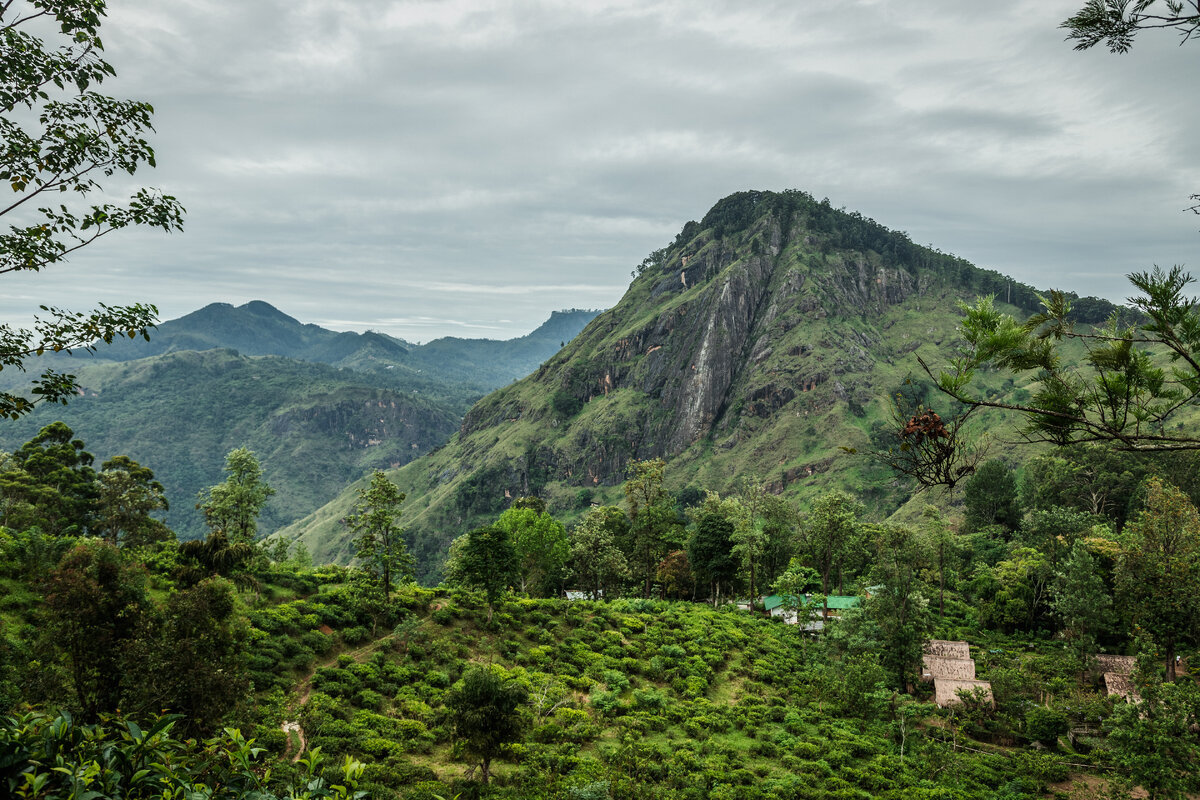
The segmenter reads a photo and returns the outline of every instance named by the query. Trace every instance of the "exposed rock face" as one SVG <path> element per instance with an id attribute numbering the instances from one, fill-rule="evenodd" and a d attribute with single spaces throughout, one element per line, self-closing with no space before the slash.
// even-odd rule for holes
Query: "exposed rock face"
<path id="1" fill-rule="evenodd" d="M 873 316 L 918 292 L 917 280 L 902 268 L 885 266 L 878 257 L 827 258 L 816 268 L 811 254 L 812 230 L 786 210 L 767 212 L 738 237 L 717 238 L 707 233 L 670 251 L 655 275 L 643 274 L 629 294 L 635 295 L 639 284 L 651 283 L 645 303 L 625 301 L 596 320 L 564 353 L 538 372 L 537 379 L 560 387 L 584 403 L 623 389 L 632 389 L 649 401 L 619 447 L 593 431 L 572 440 L 572 448 L 552 465 L 561 477 L 573 480 L 585 463 L 589 481 L 611 483 L 621 479 L 628 458 L 671 457 L 711 434 L 736 405 L 740 413 L 767 418 L 801 394 L 826 384 L 831 376 L 869 369 L 874 358 L 864 349 L 876 343 L 852 330 L 846 340 L 784 344 L 788 332 L 801 323 L 836 316 Z M 464 437 L 503 418 L 514 418 L 527 412 L 499 404 L 495 408 L 482 404 L 471 411 L 461 428 Z M 851 395 L 840 382 L 830 389 L 843 400 Z M 768 380 L 754 387 L 755 378 L 765 374 Z M 646 315 L 647 301 L 656 311 Z"/>

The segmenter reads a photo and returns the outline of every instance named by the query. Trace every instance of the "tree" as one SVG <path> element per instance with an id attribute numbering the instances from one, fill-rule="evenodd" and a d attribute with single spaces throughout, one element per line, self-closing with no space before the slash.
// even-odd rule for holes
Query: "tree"
<path id="1" fill-rule="evenodd" d="M 458 561 L 458 570 L 467 585 L 482 589 L 486 594 L 488 605 L 487 623 L 491 623 L 495 607 L 516 577 L 518 568 L 517 555 L 507 532 L 495 526 L 476 528 L 468 533 Z"/>
<path id="2" fill-rule="evenodd" d="M 98 496 L 95 529 L 108 541 L 128 547 L 140 547 L 173 538 L 173 534 L 161 521 L 150 516 L 153 511 L 169 509 L 162 484 L 155 479 L 152 470 L 123 455 L 104 462 L 97 480 Z"/>
<path id="3" fill-rule="evenodd" d="M 674 499 L 664 488 L 665 463 L 661 458 L 631 462 L 624 488 L 630 525 L 629 530 L 630 545 L 628 551 L 644 584 L 643 596 L 649 598 L 657 566 L 668 550 L 678 546 L 679 524 Z"/>
<path id="4" fill-rule="evenodd" d="M 1032 631 L 1047 610 L 1048 595 L 1054 574 L 1051 564 L 1044 554 L 1034 548 L 1023 547 L 1012 550 L 1008 559 L 998 563 L 994 569 L 978 570 L 975 581 L 978 592 L 981 588 L 980 619 L 985 626 L 1003 628 L 1007 633 L 1019 629 Z"/>
<path id="5" fill-rule="evenodd" d="M 1024 466 L 1021 484 L 1021 495 L 1028 510 L 1071 509 L 1109 518 L 1118 529 L 1124 526 L 1129 511 L 1130 501 L 1136 489 L 1146 477 L 1162 468 L 1177 472 L 1173 467 L 1193 454 L 1164 454 L 1123 452 L 1101 445 L 1061 448 L 1051 454 L 1038 455 Z M 1185 464 L 1182 472 L 1190 472 Z M 1169 464 L 1155 463 L 1164 461 L 1173 462 Z"/>
<path id="6" fill-rule="evenodd" d="M 734 530 L 732 537 L 733 546 L 732 553 L 740 562 L 742 568 L 748 579 L 749 600 L 753 609 L 759 594 L 758 589 L 757 572 L 768 545 L 765 516 L 768 496 L 760 482 L 756 479 L 743 479 L 737 500 Z"/>
<path id="7" fill-rule="evenodd" d="M 778 495 L 766 494 L 762 499 L 761 513 L 766 541 L 765 547 L 761 560 L 761 576 L 759 580 L 760 585 L 767 586 L 786 569 L 795 551 L 797 523 L 797 513 L 795 507 Z"/>
<path id="8" fill-rule="evenodd" d="M 507 676 L 498 666 L 472 666 L 448 692 L 445 702 L 456 737 L 468 754 L 478 760 L 482 783 L 489 784 L 492 761 L 504 753 L 509 746 L 519 740 L 523 727 L 521 708 L 527 698 L 527 692 Z"/>
<path id="9" fill-rule="evenodd" d="M 1115 580 L 1119 606 L 1125 610 L 1134 624 L 1148 632 L 1165 652 L 1168 680 L 1175 678 L 1175 655 L 1180 646 L 1200 642 L 1200 515 L 1185 495 L 1173 486 L 1152 477 L 1148 483 L 1146 509 L 1123 531 L 1121 552 L 1116 563 Z"/>
<path id="10" fill-rule="evenodd" d="M 1142 321 L 1128 323 L 1118 312 L 1101 328 L 1077 329 L 1070 318 L 1071 302 L 1063 292 L 1053 291 L 1041 299 L 1044 310 L 1021 323 L 997 310 L 991 297 L 982 298 L 973 306 L 961 304 L 964 347 L 936 377 L 938 389 L 971 408 L 992 407 L 1021 412 L 1026 422 L 1020 433 L 1026 440 L 1062 446 L 1093 442 L 1128 451 L 1174 451 L 1200 449 L 1200 439 L 1188 429 L 1166 427 L 1173 414 L 1200 394 L 1200 314 L 1196 300 L 1183 294 L 1193 279 L 1178 266 L 1166 272 L 1156 266 L 1151 272 L 1132 273 L 1128 278 L 1140 294 L 1128 300 Z M 1021 403 L 990 399 L 970 389 L 977 370 L 992 368 L 1036 376 L 1038 387 L 1029 402 Z M 1086 354 L 1078 368 L 1062 355 L 1063 343 L 1073 341 L 1082 345 Z M 922 365 L 932 377 L 933 370 L 922 360 Z"/>
<path id="11" fill-rule="evenodd" d="M 152 129 L 150 103 L 113 99 L 94 90 L 116 71 L 103 58 L 99 28 L 105 12 L 105 0 L 20 0 L 0 5 L 0 74 L 6 76 L 0 89 L 0 130 L 5 146 L 0 155 L 0 178 L 14 192 L 9 202 L 0 204 L 0 216 L 9 216 L 12 224 L 0 236 L 0 273 L 36 271 L 64 260 L 69 254 L 114 231 L 131 226 L 149 226 L 169 231 L 182 229 L 183 209 L 174 197 L 139 188 L 124 205 L 87 202 L 91 193 L 105 191 L 100 180 L 155 164 L 154 152 L 144 136 Z M 158 310 L 152 305 L 100 306 L 86 314 L 43 306 L 31 329 L 0 325 L 0 367 L 24 371 L 28 361 L 47 352 L 94 351 L 97 342 L 148 334 Z M 31 396 L 0 391 L 0 417 L 17 418 L 41 402 L 65 403 L 79 388 L 74 376 L 47 369 L 33 381 Z M 56 30 L 58 42 L 42 39 L 42 35 Z"/>
<path id="12" fill-rule="evenodd" d="M 934 627 L 919 575 L 920 569 L 927 556 L 918 537 L 911 531 L 900 526 L 883 525 L 870 528 L 869 534 L 875 557 L 870 579 L 876 584 L 864 607 L 864 615 L 873 622 L 879 633 L 880 663 L 889 674 L 894 688 L 904 691 L 912 687 L 920 675 L 923 647 Z"/>
<path id="13" fill-rule="evenodd" d="M 207 524 L 212 531 L 223 533 L 231 544 L 254 542 L 256 537 L 257 517 L 274 490 L 262 480 L 263 471 L 253 452 L 243 447 L 234 450 L 227 454 L 225 468 L 227 477 L 225 481 L 200 493 L 198 508 L 202 510 Z"/>
<path id="14" fill-rule="evenodd" d="M 961 547 L 955 536 L 946 523 L 939 510 L 933 506 L 926 506 L 922 515 L 922 526 L 920 535 L 923 548 L 928 555 L 930 570 L 936 573 L 938 590 L 938 606 L 939 620 L 943 619 L 945 614 L 945 591 L 948 575 L 952 575 L 961 561 Z"/>
<path id="15" fill-rule="evenodd" d="M 1010 532 L 1015 530 L 1020 524 L 1022 515 L 1018 497 L 1016 481 L 1012 471 L 1002 460 L 992 459 L 982 464 L 964 485 L 964 501 L 966 509 L 964 524 L 967 531 L 975 531 L 990 525 L 1000 525 Z"/>
<path id="16" fill-rule="evenodd" d="M 1094 560 L 1084 544 L 1077 541 L 1056 577 L 1052 589 L 1051 607 L 1062 622 L 1065 635 L 1077 669 L 1082 673 L 1088 669 L 1093 655 L 1096 651 L 1098 637 L 1107 631 L 1110 624 L 1112 600 L 1101 576 L 1097 573 Z"/>
<path id="17" fill-rule="evenodd" d="M 1142 639 L 1133 678 L 1140 696 L 1136 702 L 1118 703 L 1104 725 L 1115 764 L 1128 775 L 1131 783 L 1144 789 L 1151 800 L 1193 797 L 1200 789 L 1200 773 L 1196 769 L 1200 751 L 1194 731 L 1200 720 L 1200 692 L 1193 681 L 1164 682 L 1157 666 L 1161 653 L 1157 652 L 1152 642 Z"/>
<path id="18" fill-rule="evenodd" d="M 609 506 L 589 508 L 571 531 L 569 553 L 573 571 L 583 588 L 590 592 L 594 601 L 611 594 L 611 588 L 630 577 L 629 567 L 624 554 L 617 543 L 625 534 L 628 524 L 627 518 L 619 508 Z"/>
<path id="19" fill-rule="evenodd" d="M 695 582 L 690 567 L 687 554 L 684 550 L 671 550 L 659 565 L 656 575 L 664 597 L 672 596 L 681 599 L 685 599 L 689 593 L 694 593 Z"/>
<path id="20" fill-rule="evenodd" d="M 849 495 L 838 490 L 819 496 L 809 512 L 801 521 L 801 551 L 820 574 L 822 594 L 829 595 L 831 588 L 834 569 L 840 566 L 859 535 L 858 517 L 861 506 Z M 828 617 L 827 600 L 823 613 Z"/>
<path id="21" fill-rule="evenodd" d="M 1022 543 L 1038 550 L 1046 556 L 1052 568 L 1057 569 L 1064 557 L 1078 541 L 1090 534 L 1094 525 L 1101 521 L 1090 514 L 1062 508 L 1037 510 L 1030 513 L 1021 528 L 1019 536 Z"/>
<path id="22" fill-rule="evenodd" d="M 211 578 L 189 589 L 172 593 L 162 608 L 140 634 L 132 650 L 125 707 L 151 715 L 165 710 L 183 715 L 180 726 L 189 736 L 208 736 L 218 731 L 223 718 L 247 695 L 250 685 L 246 664 L 248 631 L 244 620 L 237 614 L 232 585 L 220 578 Z"/>
<path id="23" fill-rule="evenodd" d="M 406 495 L 380 471 L 375 471 L 368 488 L 358 490 L 359 497 L 351 514 L 343 521 L 354 535 L 353 546 L 363 569 L 383 590 L 385 603 L 389 600 L 393 577 L 397 576 L 406 581 L 413 581 L 415 564 L 405 545 L 403 528 L 398 524 L 400 508 Z"/>
<path id="24" fill-rule="evenodd" d="M 69 426 L 60 421 L 43 427 L 36 436 L 15 452 L 7 470 L 0 474 L 0 495 L 5 501 L 4 524 L 9 527 L 23 528 L 36 525 L 51 535 L 82 535 L 90 529 L 97 493 L 95 472 L 91 466 L 94 459 Z"/>
<path id="25" fill-rule="evenodd" d="M 736 528 L 735 520 L 739 511 L 737 502 L 722 499 L 716 492 L 707 491 L 703 503 L 689 511 L 692 522 L 692 532 L 687 545 L 688 557 L 697 579 L 709 584 L 709 596 L 714 606 L 719 604 L 723 586 L 728 587 L 727 595 L 732 593 L 731 585 L 737 576 L 738 563 L 733 553 L 733 539 Z"/>
<path id="26" fill-rule="evenodd" d="M 542 509 L 519 506 L 515 503 L 512 507 L 503 512 L 495 524 L 507 532 L 517 554 L 520 591 L 527 592 L 533 587 L 543 594 L 558 594 L 563 571 L 569 556 L 569 548 L 565 527 Z"/>
<path id="27" fill-rule="evenodd" d="M 65 654 L 78 707 L 87 721 L 96 721 L 102 713 L 115 712 L 122 698 L 127 652 L 137 635 L 141 621 L 148 609 L 144 572 L 124 563 L 116 547 L 106 542 L 90 542 L 77 546 L 65 556 L 48 581 L 45 598 L 46 617 L 42 622 L 42 630 L 48 641 Z"/>
<path id="28" fill-rule="evenodd" d="M 1087 50 L 1103 41 L 1112 53 L 1126 53 L 1131 47 L 1135 36 L 1144 29 L 1176 29 L 1182 36 L 1181 44 L 1188 41 L 1200 31 L 1200 0 L 1129 0 L 1088 0 L 1080 10 L 1059 26 L 1069 31 L 1068 40 L 1075 41 L 1075 50 Z"/>

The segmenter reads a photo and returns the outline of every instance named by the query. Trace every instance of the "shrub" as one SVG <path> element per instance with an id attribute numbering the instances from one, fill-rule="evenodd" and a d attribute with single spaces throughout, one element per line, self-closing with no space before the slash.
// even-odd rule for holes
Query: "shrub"
<path id="1" fill-rule="evenodd" d="M 451 682 L 449 676 L 446 672 L 438 670 L 430 670 L 424 675 L 423 682 L 429 686 L 437 688 L 445 688 L 449 686 Z"/>
<path id="2" fill-rule="evenodd" d="M 362 644 L 370 639 L 370 632 L 364 627 L 360 626 L 356 626 L 347 629 L 342 632 L 342 638 L 345 643 L 352 646 Z"/>
<path id="3" fill-rule="evenodd" d="M 1056 747 L 1060 736 L 1066 734 L 1069 728 L 1069 722 L 1065 714 L 1055 709 L 1038 706 L 1032 706 L 1025 715 L 1025 734 L 1029 739 L 1039 742 L 1048 747 Z"/>
<path id="4" fill-rule="evenodd" d="M 613 670 L 604 670 L 601 675 L 601 678 L 610 691 L 620 693 L 629 687 L 629 679 L 624 673 Z"/>

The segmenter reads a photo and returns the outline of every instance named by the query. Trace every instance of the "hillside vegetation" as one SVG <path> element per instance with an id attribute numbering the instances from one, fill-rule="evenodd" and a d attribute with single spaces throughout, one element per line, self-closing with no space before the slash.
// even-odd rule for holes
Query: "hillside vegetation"
<path id="1" fill-rule="evenodd" d="M 854 490 L 881 519 L 909 500 L 913 488 L 866 458 L 848 456 L 843 448 L 878 449 L 892 426 L 893 396 L 902 392 L 936 405 L 939 401 L 916 359 L 939 363 L 956 343 L 957 302 L 996 292 L 1021 317 L 1038 307 L 1033 289 L 949 255 L 915 245 L 905 235 L 801 193 L 740 192 L 721 201 L 699 222 L 690 222 L 669 246 L 648 256 L 619 305 L 598 316 L 570 343 L 529 377 L 486 396 L 470 410 L 450 445 L 391 474 L 409 497 L 405 515 L 422 576 L 436 576 L 450 540 L 521 496 L 537 495 L 568 517 L 594 501 L 612 500 L 632 459 L 668 458 L 672 489 L 701 486 L 725 491 L 741 477 L 754 476 L 785 497 L 802 501 L 834 486 Z M 337 525 L 353 498 L 355 486 L 280 533 L 285 539 L 302 541 L 320 559 L 345 559 L 349 551 Z M 1075 313 L 1083 323 L 1101 321 L 1113 307 L 1104 301 L 1086 298 L 1077 302 Z M 986 391 L 999 398 L 1029 388 L 993 373 L 983 375 Z M 1001 414 L 981 417 L 980 428 L 1005 424 Z"/>

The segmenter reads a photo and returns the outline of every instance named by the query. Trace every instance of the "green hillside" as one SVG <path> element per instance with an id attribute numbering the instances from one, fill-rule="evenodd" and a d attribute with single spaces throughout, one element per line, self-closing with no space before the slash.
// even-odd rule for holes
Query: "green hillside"
<path id="1" fill-rule="evenodd" d="M 263 466 L 267 482 L 277 490 L 264 511 L 260 527 L 268 531 L 297 519 L 335 496 L 346 484 L 375 469 L 398 467 L 442 444 L 458 426 L 457 413 L 421 395 L 386 389 L 368 375 L 274 356 L 248 357 L 226 349 L 200 352 L 180 352 L 121 363 L 92 363 L 75 370 L 86 392 L 66 406 L 47 406 L 0 429 L 0 447 L 11 451 L 54 420 L 64 420 L 100 461 L 122 453 L 151 468 L 165 487 L 171 507 L 164 520 L 183 539 L 204 534 L 203 520 L 194 508 L 197 492 L 221 481 L 225 454 L 242 445 L 254 450 Z"/>
<path id="2" fill-rule="evenodd" d="M 144 780 L 170 762 L 177 777 L 241 786 L 241 796 L 282 797 L 322 779 L 343 784 L 344 765 L 353 766 L 356 786 L 374 800 L 486 797 L 538 800 L 693 798 L 697 800 L 817 800 L 821 798 L 981 798 L 1094 797 L 1086 792 L 1124 774 L 1115 745 L 1101 734 L 1100 720 L 1119 714 L 1125 704 L 1074 673 L 1058 642 L 980 629 L 975 609 L 954 596 L 935 635 L 969 638 L 979 677 L 996 686 L 996 703 L 966 702 L 943 710 L 934 705 L 930 684 L 918 683 L 905 692 L 889 687 L 884 649 L 851 614 L 828 634 L 813 638 L 764 615 L 696 603 L 627 599 L 591 603 L 508 597 L 487 625 L 482 595 L 455 589 L 402 587 L 384 607 L 370 600 L 352 570 L 259 564 L 254 570 L 258 590 L 240 595 L 219 578 L 175 592 L 157 613 L 169 620 L 196 597 L 226 598 L 225 607 L 194 606 L 190 624 L 169 628 L 171 639 L 141 643 L 139 653 L 170 645 L 169 667 L 193 681 L 184 692 L 192 715 L 176 719 L 175 736 L 136 737 L 156 723 L 150 700 L 188 711 L 160 695 L 182 691 L 170 680 L 124 683 L 122 711 L 92 731 L 112 730 L 93 755 L 107 780 L 131 780 L 139 750 L 172 754 L 146 757 Z M 488 786 L 482 786 L 451 705 L 467 674 L 482 668 L 519 694 L 518 733 L 497 750 Z M 80 730 L 64 754 L 86 766 L 90 749 L 77 720 L 17 716 L 0 722 L 0 743 L 11 757 L 0 766 L 0 782 L 18 769 L 43 771 L 38 749 Z M 26 638 L 0 641 L 15 656 L 38 641 L 32 625 L 45 601 L 21 581 L 23 541 L 0 541 L 0 582 L 11 592 L 0 619 Z M 41 674 L 21 689 L 26 703 L 72 702 L 66 669 Z M 0 657 L 0 703 L 12 702 L 13 678 L 28 674 Z M 217 662 L 238 689 L 208 678 Z M 214 736 L 201 744 L 181 741 L 187 729 Z M 152 568 L 151 586 L 172 586 L 169 576 Z M 137 662 L 120 661 L 120 671 L 140 675 Z M 229 724 L 224 735 L 214 728 L 221 708 Z M 51 770 L 43 785 L 56 787 L 65 779 Z M 133 736 L 120 737 L 126 719 L 135 725 Z"/>
<path id="3" fill-rule="evenodd" d="M 631 459 L 667 457 L 670 487 L 701 486 L 724 491 L 740 476 L 758 476 L 777 492 L 800 501 L 832 486 L 852 489 L 866 501 L 875 517 L 886 517 L 910 498 L 913 488 L 895 480 L 888 470 L 843 448 L 867 451 L 879 445 L 890 423 L 890 398 L 913 377 L 922 378 L 918 355 L 933 363 L 946 358 L 956 338 L 957 302 L 992 292 L 1012 301 L 1008 308 L 1023 316 L 1037 307 L 1035 290 L 953 256 L 916 246 L 903 234 L 800 193 L 743 192 L 722 200 L 699 222 L 690 222 L 669 246 L 648 256 L 624 297 L 532 375 L 485 397 L 469 411 L 457 436 L 447 446 L 391 475 L 409 495 L 405 517 L 424 576 L 434 576 L 450 539 L 502 511 L 513 498 L 536 493 L 557 513 L 570 516 L 593 501 L 612 500 Z M 282 531 L 282 537 L 303 540 L 318 557 L 344 561 L 349 552 L 338 524 L 354 495 L 350 488 L 335 501 Z M 1106 302 L 1088 299 L 1079 303 L 1083 322 L 1099 321 L 1112 309 Z M 983 377 L 992 394 L 1020 392 L 1025 388 L 994 373 Z M 982 429 L 999 420 L 980 415 Z"/>

